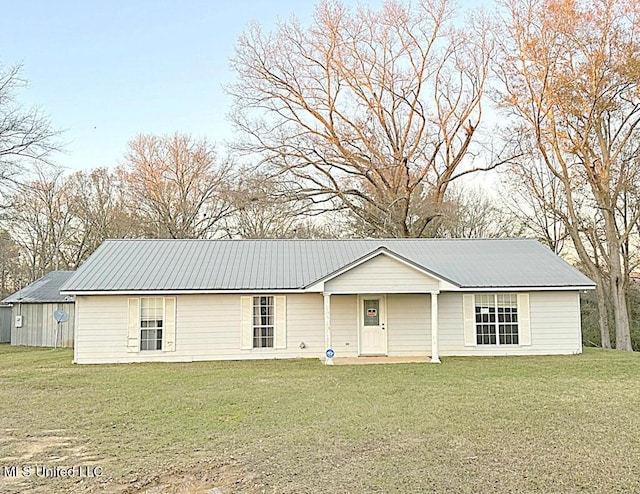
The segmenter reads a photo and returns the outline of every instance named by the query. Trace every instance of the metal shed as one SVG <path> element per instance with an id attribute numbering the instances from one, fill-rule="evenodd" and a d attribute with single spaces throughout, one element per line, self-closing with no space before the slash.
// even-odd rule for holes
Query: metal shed
<path id="1" fill-rule="evenodd" d="M 53 271 L 10 296 L 1 302 L 11 305 L 10 330 L 10 340 L 12 345 L 48 347 L 73 347 L 74 337 L 75 302 L 73 296 L 65 296 L 60 294 L 60 287 L 73 275 L 73 271 Z M 58 315 L 66 314 L 66 319 L 59 323 L 54 316 L 58 310 Z"/>

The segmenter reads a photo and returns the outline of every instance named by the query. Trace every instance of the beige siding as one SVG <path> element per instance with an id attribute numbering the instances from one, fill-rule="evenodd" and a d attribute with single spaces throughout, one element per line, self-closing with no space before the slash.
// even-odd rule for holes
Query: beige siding
<path id="1" fill-rule="evenodd" d="M 79 296 L 76 301 L 78 330 L 76 336 L 76 363 L 95 363 L 149 361 L 183 361 L 225 359 L 245 359 L 319 357 L 324 354 L 323 298 L 321 294 L 287 294 L 287 349 L 241 349 L 241 311 L 239 295 L 180 295 L 176 296 L 176 324 L 175 351 L 161 352 L 127 352 L 128 296 Z M 306 348 L 299 349 L 303 341 Z"/>
<path id="2" fill-rule="evenodd" d="M 431 344 L 430 296 L 418 294 L 390 294 L 387 298 L 387 308 L 388 356 L 413 356 L 430 354 Z"/>
<path id="3" fill-rule="evenodd" d="M 333 293 L 391 293 L 395 292 L 412 293 L 435 291 L 439 290 L 439 281 L 384 254 L 381 254 L 373 258 L 325 283 L 325 291 Z"/>
<path id="4" fill-rule="evenodd" d="M 175 352 L 127 352 L 128 296 L 82 296 L 77 298 L 76 362 L 81 363 L 95 363 L 149 361 L 190 361 L 195 360 L 321 357 L 325 352 L 323 298 L 321 294 L 286 294 L 287 346 L 283 349 L 241 349 L 241 295 L 176 295 L 176 325 Z M 465 355 L 571 354 L 581 352 L 579 301 L 578 292 L 530 292 L 531 346 L 464 346 L 462 294 L 449 292 L 439 294 L 439 332 L 440 352 L 442 356 Z M 388 355 L 393 356 L 429 355 L 431 351 L 430 296 L 425 294 L 387 294 L 387 323 Z M 358 304 L 356 295 L 331 295 L 332 344 L 337 357 L 358 356 Z"/>
<path id="5" fill-rule="evenodd" d="M 358 301 L 356 295 L 331 295 L 331 322 L 332 346 L 336 353 L 336 357 L 354 357 L 358 355 L 358 323 L 357 319 Z"/>
<path id="6" fill-rule="evenodd" d="M 71 303 L 54 303 L 50 304 L 22 303 L 13 306 L 11 320 L 11 344 L 19 346 L 56 347 L 73 347 L 74 343 L 73 339 L 74 317 L 75 306 Z M 56 310 L 64 310 L 70 315 L 67 322 L 58 324 L 53 317 Z M 18 329 L 15 325 L 15 316 L 20 313 L 23 317 L 23 326 Z"/>
<path id="7" fill-rule="evenodd" d="M 324 303 L 322 294 L 296 294 L 287 296 L 287 350 L 278 350 L 273 353 L 294 357 L 308 357 L 323 356 L 325 351 L 324 312 Z M 302 350 L 298 347 L 304 342 L 306 348 Z"/>
<path id="8" fill-rule="evenodd" d="M 459 349 L 465 350 L 464 341 L 464 330 L 463 307 L 462 300 L 463 294 L 459 293 L 441 293 L 438 297 L 438 314 L 439 318 L 438 331 L 439 351 L 441 356 L 452 355 L 458 354 Z"/>
<path id="9" fill-rule="evenodd" d="M 444 293 L 439 296 L 439 346 L 441 355 L 502 355 L 569 354 L 581 352 L 581 343 L 579 301 L 579 292 L 529 292 L 530 306 L 531 344 L 527 346 L 513 345 L 499 347 L 487 345 L 465 346 L 463 334 L 463 316 L 462 293 Z"/>
<path id="10" fill-rule="evenodd" d="M 582 347 L 579 292 L 536 292 L 530 294 L 531 328 L 532 345 L 542 349 L 551 351 L 561 349 L 567 353 L 581 353 Z"/>

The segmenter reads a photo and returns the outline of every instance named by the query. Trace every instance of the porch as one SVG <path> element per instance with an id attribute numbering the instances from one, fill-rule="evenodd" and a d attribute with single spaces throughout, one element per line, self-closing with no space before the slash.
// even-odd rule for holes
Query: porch
<path id="1" fill-rule="evenodd" d="M 417 293 L 379 293 L 335 294 L 324 292 L 324 317 L 325 349 L 334 351 L 328 353 L 325 359 L 326 364 L 350 365 L 358 364 L 425 362 L 439 363 L 438 326 L 439 292 Z"/>
<path id="2" fill-rule="evenodd" d="M 361 359 L 368 357 L 397 357 L 430 356 L 430 362 L 439 363 L 438 327 L 439 323 L 439 296 L 441 292 L 453 288 L 450 284 L 407 260 L 384 249 L 379 249 L 362 258 L 354 264 L 345 267 L 313 286 L 324 298 L 324 320 L 325 348 L 333 350 L 335 355 L 328 351 L 326 363 L 333 364 L 333 358 L 347 357 Z M 357 345 L 352 344 L 355 329 Z M 337 299 L 341 299 L 341 303 L 333 304 Z M 335 312 L 339 312 L 339 317 L 334 317 Z M 346 296 L 350 302 L 343 301 Z"/>

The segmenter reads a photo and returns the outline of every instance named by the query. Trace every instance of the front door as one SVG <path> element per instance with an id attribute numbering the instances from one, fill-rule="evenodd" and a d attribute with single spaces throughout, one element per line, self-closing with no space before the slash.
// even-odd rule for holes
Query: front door
<path id="1" fill-rule="evenodd" d="M 384 295 L 372 295 L 370 296 L 361 296 L 359 305 L 360 309 L 360 355 L 387 355 L 386 318 L 386 299 Z"/>

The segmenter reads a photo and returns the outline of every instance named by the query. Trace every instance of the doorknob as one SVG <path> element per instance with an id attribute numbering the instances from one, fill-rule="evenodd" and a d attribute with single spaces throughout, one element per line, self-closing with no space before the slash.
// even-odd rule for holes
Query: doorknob
<path id="1" fill-rule="evenodd" d="M 382 323 L 382 326 L 381 328 L 384 332 L 385 328 L 385 323 Z"/>

